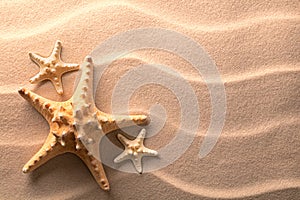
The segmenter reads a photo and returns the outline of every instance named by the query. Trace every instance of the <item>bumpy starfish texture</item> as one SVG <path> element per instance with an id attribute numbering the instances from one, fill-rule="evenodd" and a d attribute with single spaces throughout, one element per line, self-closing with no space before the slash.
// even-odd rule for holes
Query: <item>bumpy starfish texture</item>
<path id="1" fill-rule="evenodd" d="M 97 157 L 90 152 L 84 144 L 86 139 L 88 144 L 94 143 L 92 137 L 101 138 L 103 135 L 121 127 L 120 125 L 126 126 L 128 124 L 132 125 L 132 123 L 139 124 L 143 124 L 147 123 L 147 117 L 144 115 L 116 116 L 104 113 L 97 109 L 94 103 L 92 93 L 92 84 L 84 84 L 81 82 L 88 83 L 93 82 L 92 74 L 93 66 L 91 58 L 86 58 L 84 63 L 81 65 L 82 71 L 82 75 L 74 96 L 68 100 L 63 102 L 55 102 L 42 97 L 24 88 L 19 90 L 20 95 L 24 98 L 48 121 L 50 128 L 50 132 L 42 147 L 27 163 L 23 168 L 23 172 L 26 173 L 37 168 L 52 158 L 64 153 L 69 152 L 73 153 L 82 159 L 87 166 L 97 182 L 103 190 L 109 190 L 110 186 L 101 162 Z M 81 108 L 81 119 L 86 119 L 77 121 L 75 119 L 79 112 L 75 112 L 74 105 L 76 102 L 74 99 L 80 100 L 80 102 L 85 102 L 85 106 Z M 99 136 L 89 135 L 89 132 L 99 134 Z M 92 113 L 92 117 L 89 121 L 89 113 Z M 77 127 L 83 129 L 78 131 Z M 80 134 L 84 131 L 85 135 Z M 95 146 L 99 145 L 94 142 Z"/>
<path id="2" fill-rule="evenodd" d="M 61 55 L 62 45 L 60 41 L 56 41 L 54 48 L 52 52 L 49 57 L 44 57 L 38 54 L 33 53 L 29 53 L 29 55 L 32 61 L 36 63 L 40 68 L 40 72 L 32 78 L 30 79 L 30 83 L 36 83 L 45 80 L 50 80 L 53 84 L 58 94 L 63 94 L 62 79 L 62 75 L 67 72 L 68 72 L 80 69 L 78 64 L 74 64 L 64 63 L 61 59 Z"/>
<path id="3" fill-rule="evenodd" d="M 156 156 L 158 155 L 157 151 L 152 150 L 145 147 L 143 143 L 145 137 L 146 131 L 147 130 L 143 129 L 141 131 L 135 140 L 130 140 L 124 137 L 123 135 L 119 134 L 117 136 L 121 143 L 124 145 L 125 149 L 121 154 L 117 156 L 114 160 L 115 163 L 119 163 L 125 160 L 126 160 L 130 159 L 133 163 L 136 169 L 139 173 L 142 173 L 142 160 L 143 156 Z"/>

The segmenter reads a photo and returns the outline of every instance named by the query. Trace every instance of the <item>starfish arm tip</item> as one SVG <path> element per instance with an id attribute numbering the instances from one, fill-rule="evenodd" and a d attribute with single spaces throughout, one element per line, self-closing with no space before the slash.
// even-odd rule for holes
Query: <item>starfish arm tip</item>
<path id="1" fill-rule="evenodd" d="M 107 186 L 101 189 L 103 189 L 103 190 L 108 192 L 109 190 L 110 192 L 110 186 L 109 185 Z"/>
<path id="2" fill-rule="evenodd" d="M 22 169 L 22 171 L 24 174 L 29 172 L 29 168 L 26 166 L 25 165 Z"/>
<path id="3" fill-rule="evenodd" d="M 32 52 L 29 52 L 28 54 L 31 60 L 37 64 L 40 65 L 38 64 L 44 63 L 44 58 L 37 54 Z"/>
<path id="4" fill-rule="evenodd" d="M 62 45 L 62 43 L 59 39 L 58 41 L 57 39 L 56 44 L 61 45 Z"/>
<path id="5" fill-rule="evenodd" d="M 19 92 L 20 94 L 25 92 L 26 89 L 22 87 L 21 86 L 18 90 L 18 94 Z"/>
<path id="6" fill-rule="evenodd" d="M 57 53 L 56 52 L 60 53 L 62 46 L 62 42 L 59 40 L 58 39 L 55 43 L 55 47 L 54 48 L 53 53 Z"/>
<path id="7" fill-rule="evenodd" d="M 140 125 L 146 125 L 150 123 L 150 118 L 146 115 L 130 115 L 131 120 L 137 124 Z"/>
<path id="8" fill-rule="evenodd" d="M 122 157 L 123 153 L 121 154 L 114 159 L 114 163 L 119 163 L 123 161 L 124 157 L 123 155 Z"/>
<path id="9" fill-rule="evenodd" d="M 63 93 L 63 90 L 59 90 L 56 92 L 60 95 L 64 94 Z"/>
<path id="10" fill-rule="evenodd" d="M 119 160 L 119 156 L 117 157 L 113 160 L 115 164 L 116 163 L 119 163 L 120 161 Z"/>
<path id="11" fill-rule="evenodd" d="M 19 88 L 18 93 L 24 98 L 28 96 L 29 95 L 29 91 L 25 88 Z"/>
<path id="12" fill-rule="evenodd" d="M 142 174 L 143 170 L 142 167 L 141 160 L 137 160 L 139 161 L 135 161 L 133 162 L 136 170 L 139 174 Z"/>
<path id="13" fill-rule="evenodd" d="M 154 150 L 148 149 L 148 152 L 147 150 L 148 155 L 153 156 L 158 156 L 158 152 Z"/>
<path id="14" fill-rule="evenodd" d="M 31 52 L 28 53 L 28 54 L 31 59 L 35 59 L 33 58 L 37 55 L 35 53 Z"/>
<path id="15" fill-rule="evenodd" d="M 140 119 L 143 121 L 147 121 L 146 122 L 150 121 L 150 118 L 146 115 L 140 115 Z"/>
<path id="16" fill-rule="evenodd" d="M 89 56 L 86 56 L 84 60 L 87 62 L 91 62 L 89 63 L 93 62 L 92 59 L 92 57 L 88 55 Z"/>
<path id="17" fill-rule="evenodd" d="M 136 171 L 140 174 L 142 174 L 143 170 L 142 167 L 141 162 L 139 163 L 135 163 L 134 165 L 136 169 Z"/>
<path id="18" fill-rule="evenodd" d="M 38 79 L 39 76 L 38 75 L 33 77 L 28 81 L 32 84 L 33 84 L 37 82 L 39 78 Z"/>
<path id="19" fill-rule="evenodd" d="M 54 85 L 56 92 L 60 95 L 62 95 L 64 93 L 63 88 L 61 81 L 61 80 L 60 78 L 58 82 L 54 82 L 52 81 Z"/>
<path id="20" fill-rule="evenodd" d="M 144 140 L 146 133 L 146 129 L 143 128 L 140 132 L 138 136 L 137 135 L 137 139 L 141 139 Z"/>
<path id="21" fill-rule="evenodd" d="M 127 140 L 122 134 L 118 134 L 117 137 L 121 143 L 125 144 Z"/>
<path id="22" fill-rule="evenodd" d="M 146 132 L 146 130 L 147 129 L 143 128 L 140 133 L 142 135 L 140 136 L 145 136 Z"/>

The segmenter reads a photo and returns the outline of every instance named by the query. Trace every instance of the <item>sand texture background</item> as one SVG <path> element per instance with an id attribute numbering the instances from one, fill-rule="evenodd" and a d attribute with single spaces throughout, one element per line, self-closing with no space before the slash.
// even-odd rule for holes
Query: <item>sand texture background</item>
<path id="1" fill-rule="evenodd" d="M 125 1 L 39 1 L 18 0 L 0 2 L 0 51 L 1 55 L 0 66 L 0 199 L 191 199 L 300 199 L 300 43 L 300 9 L 298 0 L 220 1 L 216 0 L 186 1 L 169 0 Z M 71 63 L 79 63 L 99 44 L 113 35 L 130 29 L 144 27 L 159 27 L 174 30 L 189 36 L 202 45 L 216 63 L 225 85 L 227 98 L 227 111 L 224 129 L 216 145 L 210 154 L 201 160 L 197 157 L 200 145 L 208 128 L 210 117 L 210 98 L 206 85 L 189 64 L 177 56 L 159 51 L 138 51 L 114 62 L 106 72 L 98 87 L 96 101 L 98 108 L 106 112 L 110 112 L 111 90 L 122 75 L 140 63 L 161 63 L 176 70 L 189 81 L 196 93 L 201 111 L 201 117 L 198 131 L 194 141 L 184 155 L 171 165 L 158 171 L 141 175 L 124 173 L 104 166 L 112 189 L 109 193 L 102 191 L 80 159 L 70 154 L 62 155 L 50 161 L 30 174 L 23 174 L 21 170 L 23 166 L 42 145 L 49 131 L 48 122 L 17 93 L 18 87 L 27 87 L 47 98 L 58 101 L 66 100 L 72 96 L 74 82 L 77 72 L 64 75 L 63 80 L 65 95 L 59 96 L 49 82 L 31 86 L 28 81 L 40 69 L 29 59 L 28 52 L 32 51 L 47 56 L 51 51 L 56 40 L 61 40 L 63 44 L 62 60 Z M 156 150 L 169 142 L 180 121 L 180 110 L 176 97 L 170 91 L 159 86 L 145 86 L 137 91 L 130 101 L 133 110 L 148 110 L 154 102 L 158 102 L 164 106 L 168 115 L 167 123 L 158 135 L 147 140 L 145 145 Z"/>

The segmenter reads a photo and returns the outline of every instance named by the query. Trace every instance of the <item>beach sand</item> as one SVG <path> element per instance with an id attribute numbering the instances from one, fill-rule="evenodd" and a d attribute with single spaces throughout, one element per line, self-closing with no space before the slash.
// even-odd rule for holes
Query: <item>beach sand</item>
<path id="1" fill-rule="evenodd" d="M 300 47 L 299 42 L 300 28 L 299 1 L 295 0 L 246 1 L 248 2 L 211 0 L 197 1 L 156 0 L 148 1 L 60 1 L 40 2 L 24 0 L 0 1 L 0 54 L 0 137 L 0 199 L 193 199 L 300 199 L 300 193 L 300 71 Z M 201 112 L 199 127 L 193 142 L 186 152 L 176 161 L 163 169 L 142 175 L 126 173 L 104 166 L 111 188 L 109 192 L 101 190 L 82 161 L 74 155 L 67 154 L 56 157 L 30 174 L 22 174 L 22 167 L 42 145 L 49 131 L 49 127 L 45 119 L 17 93 L 18 88 L 26 87 L 47 98 L 58 101 L 66 100 L 71 98 L 77 71 L 63 75 L 64 95 L 59 96 L 49 81 L 34 85 L 28 82 L 40 69 L 29 59 L 28 52 L 35 52 L 45 56 L 49 55 L 56 40 L 61 40 L 63 45 L 62 58 L 66 63 L 80 63 L 97 45 L 114 35 L 131 29 L 157 27 L 173 30 L 192 38 L 201 45 L 215 62 L 224 83 L 226 92 L 226 119 L 222 133 L 216 145 L 210 153 L 202 159 L 198 158 L 199 149 L 210 123 L 211 105 L 209 93 L 204 81 L 187 62 L 177 56 L 160 51 L 149 52 L 145 51 L 135 52 L 114 62 L 105 73 L 98 86 L 96 100 L 98 108 L 106 112 L 111 112 L 112 90 L 120 77 L 140 63 L 158 63 L 163 64 L 177 71 L 190 83 L 196 94 Z M 167 121 L 160 133 L 146 140 L 146 146 L 152 149 L 158 149 L 167 144 L 174 135 L 180 121 L 180 108 L 176 98 L 171 91 L 160 86 L 148 86 L 136 90 L 130 101 L 131 110 L 148 111 L 152 104 L 157 102 L 163 105 L 168 115 Z"/>

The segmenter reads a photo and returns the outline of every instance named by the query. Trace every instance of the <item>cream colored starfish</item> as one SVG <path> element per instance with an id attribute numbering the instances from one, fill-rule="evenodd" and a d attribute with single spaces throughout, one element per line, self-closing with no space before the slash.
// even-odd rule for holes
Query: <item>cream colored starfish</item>
<path id="1" fill-rule="evenodd" d="M 136 169 L 139 173 L 142 173 L 142 160 L 143 156 L 157 156 L 158 154 L 156 151 L 146 148 L 143 143 L 145 137 L 146 131 L 145 129 L 142 129 L 138 136 L 137 136 L 135 140 L 130 140 L 124 137 L 123 135 L 119 134 L 117 136 L 121 143 L 124 145 L 125 149 L 121 154 L 117 156 L 114 160 L 115 163 L 119 163 L 125 160 L 126 160 L 130 159 L 133 163 Z"/>
<path id="2" fill-rule="evenodd" d="M 44 57 L 38 54 L 33 53 L 29 53 L 29 55 L 32 61 L 36 63 L 40 68 L 40 72 L 32 78 L 30 79 L 30 83 L 36 83 L 45 80 L 50 80 L 53 84 L 58 94 L 63 94 L 62 79 L 62 75 L 67 72 L 68 72 L 80 69 L 78 64 L 74 64 L 64 63 L 61 59 L 61 55 L 62 45 L 60 41 L 56 41 L 54 48 L 52 52 L 49 57 Z"/>
<path id="3" fill-rule="evenodd" d="M 118 116 L 107 114 L 97 109 L 94 103 L 92 94 L 93 92 L 92 84 L 93 80 L 93 64 L 91 58 L 86 58 L 84 62 L 81 66 L 82 70 L 82 75 L 74 96 L 67 101 L 61 102 L 52 101 L 42 97 L 24 88 L 19 90 L 20 95 L 24 98 L 48 121 L 50 128 L 50 132 L 44 144 L 38 152 L 27 162 L 23 168 L 23 172 L 26 173 L 37 168 L 52 158 L 64 153 L 69 152 L 73 153 L 82 159 L 87 166 L 98 183 L 103 190 L 109 190 L 110 186 L 101 162 L 83 145 L 85 139 L 90 140 L 89 135 L 85 137 L 82 136 L 77 129 L 74 113 L 79 113 L 74 108 L 74 97 L 79 98 L 80 101 L 84 101 L 88 104 L 83 109 L 83 115 L 88 119 L 88 112 L 93 113 L 93 117 L 97 119 L 96 121 L 80 121 L 81 125 L 79 128 L 84 127 L 85 131 L 98 133 L 100 139 L 104 135 L 122 126 L 124 127 L 133 123 L 140 124 L 145 124 L 147 117 L 144 115 L 140 115 Z M 82 82 L 89 83 L 87 84 L 82 84 Z"/>

